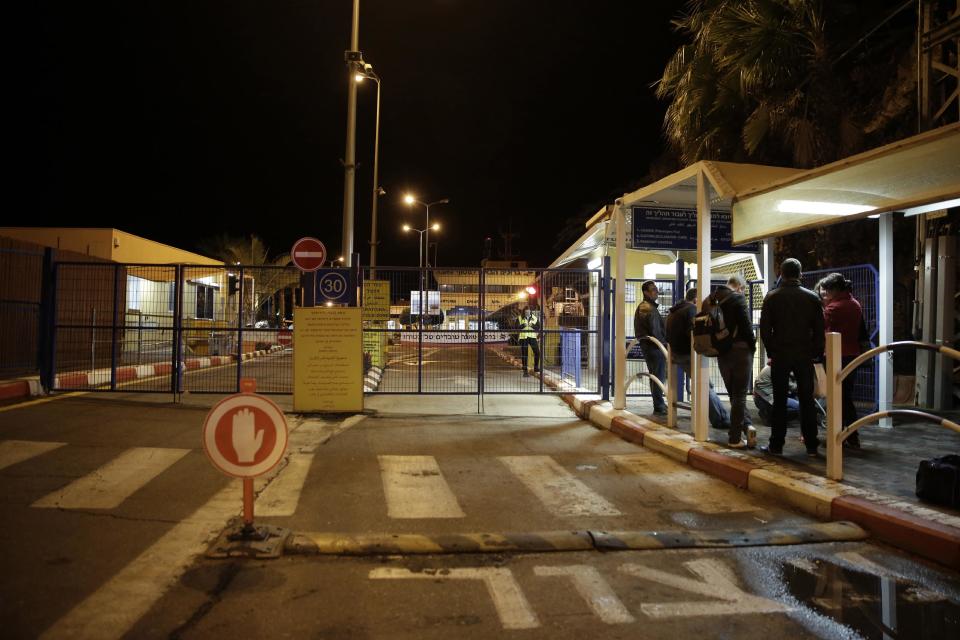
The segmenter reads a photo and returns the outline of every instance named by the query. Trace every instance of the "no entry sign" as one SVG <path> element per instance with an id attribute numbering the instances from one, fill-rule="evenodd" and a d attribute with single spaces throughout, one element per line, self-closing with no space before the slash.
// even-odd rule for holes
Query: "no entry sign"
<path id="1" fill-rule="evenodd" d="M 322 267 L 326 258 L 326 251 L 325 247 L 321 241 L 315 238 L 309 237 L 304 237 L 294 243 L 291 252 L 291 258 L 294 264 L 303 271 L 308 272 L 312 272 Z"/>
<path id="2" fill-rule="evenodd" d="M 287 425 L 283 412 L 271 401 L 265 397 L 249 393 L 242 393 L 228 397 L 213 407 L 204 421 L 202 436 L 205 453 L 215 467 L 227 475 L 243 478 L 252 478 L 268 472 L 282 459 L 287 447 Z"/>

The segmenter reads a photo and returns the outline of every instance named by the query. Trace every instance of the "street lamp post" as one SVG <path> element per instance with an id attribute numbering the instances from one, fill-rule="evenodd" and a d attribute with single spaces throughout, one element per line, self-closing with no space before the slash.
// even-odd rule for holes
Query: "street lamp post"
<path id="1" fill-rule="evenodd" d="M 363 59 L 359 49 L 359 0 L 354 0 L 351 28 L 351 49 L 344 54 L 350 72 L 348 76 L 349 80 L 347 110 L 347 128 L 346 145 L 344 161 L 344 199 L 342 244 L 347 266 L 351 265 L 353 249 L 354 221 L 354 192 L 355 170 L 356 108 L 357 87 L 353 66 Z"/>
<path id="2" fill-rule="evenodd" d="M 414 231 L 419 234 L 418 242 L 419 256 L 419 260 L 418 265 L 420 269 L 420 299 L 419 303 L 420 309 L 420 319 L 422 323 L 423 308 L 424 304 L 423 298 L 424 294 L 424 234 L 429 232 L 431 228 L 435 231 L 440 230 L 440 225 L 436 223 L 431 227 L 427 227 L 423 229 L 418 229 L 405 224 L 402 228 L 405 232 Z"/>
<path id="3" fill-rule="evenodd" d="M 357 73 L 355 77 L 358 82 L 364 79 L 370 79 L 376 82 L 377 87 L 376 100 L 375 141 L 373 169 L 373 181 L 371 209 L 370 268 L 376 267 L 377 237 L 377 216 L 378 198 L 386 193 L 378 184 L 379 144 L 380 128 L 381 78 L 373 70 L 372 64 L 364 64 L 362 73 Z"/>
<path id="4" fill-rule="evenodd" d="M 429 235 L 430 223 L 429 219 L 430 213 L 430 207 L 441 204 L 448 204 L 450 199 L 446 198 L 430 203 L 425 203 L 416 199 L 412 194 L 406 194 L 403 201 L 409 206 L 414 204 L 418 204 L 425 207 L 426 213 L 426 241 L 429 245 Z M 427 256 L 427 262 L 426 266 L 429 267 L 429 256 Z"/>

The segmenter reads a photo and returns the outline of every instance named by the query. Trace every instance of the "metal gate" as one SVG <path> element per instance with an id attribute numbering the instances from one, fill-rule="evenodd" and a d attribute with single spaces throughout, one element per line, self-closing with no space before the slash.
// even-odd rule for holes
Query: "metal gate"
<path id="1" fill-rule="evenodd" d="M 604 282 L 600 270 L 551 269 L 428 268 L 379 267 L 363 269 L 363 281 L 384 281 L 390 293 L 390 319 L 364 322 L 364 350 L 370 366 L 383 370 L 371 392 L 381 394 L 462 394 L 598 392 L 605 387 L 605 360 L 602 356 Z M 537 318 L 535 346 L 518 343 L 519 315 L 528 306 Z M 541 371 L 537 371 L 537 352 Z"/>
<path id="2" fill-rule="evenodd" d="M 53 301 L 48 330 L 52 338 L 44 360 L 48 363 L 44 386 L 54 390 L 223 393 L 238 392 L 240 377 L 256 377 L 260 393 L 292 393 L 292 342 L 288 326 L 299 287 L 299 271 L 293 267 L 115 264 L 56 262 L 52 274 Z"/>

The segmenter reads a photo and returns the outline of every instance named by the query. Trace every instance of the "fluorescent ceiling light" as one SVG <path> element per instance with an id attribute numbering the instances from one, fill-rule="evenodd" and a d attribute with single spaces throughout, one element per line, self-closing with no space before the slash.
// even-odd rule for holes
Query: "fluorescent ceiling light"
<path id="1" fill-rule="evenodd" d="M 591 260 L 587 263 L 587 269 L 592 270 L 599 268 L 602 263 L 602 259 L 598 257 Z"/>
<path id="2" fill-rule="evenodd" d="M 904 210 L 904 215 L 908 217 L 934 211 L 957 207 L 960 207 L 960 199 L 951 199 L 953 200 L 942 201 L 916 207 L 909 208 Z"/>
<path id="3" fill-rule="evenodd" d="M 878 207 L 868 205 L 852 204 L 798 200 L 783 200 L 778 203 L 777 209 L 781 212 L 788 213 L 843 216 L 852 215 L 874 210 Z"/>

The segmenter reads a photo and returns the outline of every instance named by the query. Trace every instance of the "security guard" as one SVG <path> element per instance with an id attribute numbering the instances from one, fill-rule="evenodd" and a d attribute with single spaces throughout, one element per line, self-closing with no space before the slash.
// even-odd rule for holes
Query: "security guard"
<path id="1" fill-rule="evenodd" d="M 538 334 L 536 326 L 538 322 L 537 318 L 531 311 L 529 307 L 525 307 L 518 319 L 518 323 L 520 330 L 518 337 L 521 350 L 521 358 L 523 370 L 523 376 L 529 376 L 527 354 L 527 345 L 532 349 L 534 356 L 534 371 L 540 371 L 540 352 L 538 342 Z"/>

